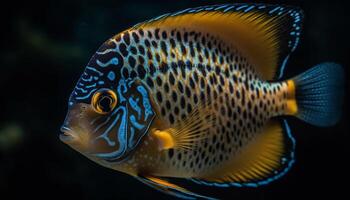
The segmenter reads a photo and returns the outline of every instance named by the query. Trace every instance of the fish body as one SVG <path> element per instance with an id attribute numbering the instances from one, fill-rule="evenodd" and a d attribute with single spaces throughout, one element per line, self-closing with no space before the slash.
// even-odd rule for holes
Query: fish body
<path id="1" fill-rule="evenodd" d="M 342 70 L 340 66 L 332 63 L 321 64 L 302 74 L 290 79 L 282 79 L 284 68 L 291 52 L 295 50 L 300 38 L 302 14 L 298 8 L 258 4 L 234 4 L 226 5 L 201 7 L 168 14 L 137 25 L 114 36 L 103 44 L 92 57 L 69 99 L 69 111 L 62 129 L 64 133 L 60 139 L 89 158 L 104 166 L 130 174 L 146 184 L 171 195 L 184 198 L 207 197 L 191 192 L 167 181 L 162 177 L 173 177 L 190 179 L 200 184 L 215 186 L 241 186 L 254 187 L 266 184 L 280 177 L 288 171 L 294 162 L 295 141 L 291 134 L 287 121 L 275 119 L 281 116 L 291 115 L 313 124 L 324 126 L 334 124 L 339 117 L 341 101 L 341 90 L 334 92 L 331 88 L 342 87 L 341 77 Z"/>

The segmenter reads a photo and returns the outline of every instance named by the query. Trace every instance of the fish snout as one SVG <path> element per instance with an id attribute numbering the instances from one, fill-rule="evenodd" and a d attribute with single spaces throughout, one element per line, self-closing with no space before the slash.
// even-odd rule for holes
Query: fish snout
<path id="1" fill-rule="evenodd" d="M 60 140 L 63 142 L 69 142 L 73 140 L 74 139 L 73 130 L 68 127 L 65 124 L 61 126 L 60 131 L 62 132 L 59 136 Z"/>
<path id="2" fill-rule="evenodd" d="M 61 125 L 60 131 L 62 132 L 59 136 L 60 140 L 63 142 L 69 142 L 73 141 L 76 136 L 74 129 L 73 131 L 75 124 L 76 126 L 77 122 L 75 122 L 77 118 L 77 113 L 76 109 L 72 110 L 69 110 L 66 116 L 62 126 Z"/>

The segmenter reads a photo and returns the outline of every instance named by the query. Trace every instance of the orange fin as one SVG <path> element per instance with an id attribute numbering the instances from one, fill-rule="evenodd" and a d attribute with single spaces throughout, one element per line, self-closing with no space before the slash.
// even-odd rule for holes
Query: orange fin
<path id="1" fill-rule="evenodd" d="M 219 37 L 226 42 L 239 49 L 251 62 L 260 76 L 266 80 L 270 80 L 274 78 L 282 76 L 284 66 L 289 56 L 290 52 L 294 51 L 299 41 L 303 14 L 299 8 L 275 5 L 253 4 L 225 4 L 227 5 L 208 6 L 188 9 L 175 13 L 166 14 L 135 26 L 131 29 L 144 28 L 161 28 L 171 30 L 175 29 L 180 30 L 184 29 L 197 31 L 211 34 Z M 281 71 L 276 75 L 279 65 Z"/>
<path id="2" fill-rule="evenodd" d="M 154 177 L 148 176 L 137 176 L 136 178 L 147 185 L 153 188 L 166 194 L 185 199 L 195 199 L 199 198 L 204 199 L 208 199 L 213 200 L 214 198 L 209 197 L 194 193 L 184 188 L 169 182 L 166 180 Z"/>
<path id="3" fill-rule="evenodd" d="M 285 113 L 287 115 L 296 115 L 298 112 L 298 107 L 297 105 L 295 93 L 296 93 L 295 83 L 296 82 L 292 79 L 286 81 L 287 85 L 287 105 Z"/>
<path id="4" fill-rule="evenodd" d="M 283 121 L 282 126 L 279 121 L 271 120 L 260 133 L 227 164 L 220 169 L 214 171 L 207 176 L 199 179 L 193 179 L 193 181 L 202 184 L 216 186 L 243 186 L 254 187 L 267 184 L 283 176 L 291 167 L 294 162 L 294 151 L 295 143 L 294 139 L 291 135 L 290 130 L 286 121 Z"/>

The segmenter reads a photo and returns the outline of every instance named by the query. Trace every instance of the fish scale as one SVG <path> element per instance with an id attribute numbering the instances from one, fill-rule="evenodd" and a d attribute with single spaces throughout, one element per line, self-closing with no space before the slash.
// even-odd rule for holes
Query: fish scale
<path id="1" fill-rule="evenodd" d="M 286 96 L 281 95 L 286 88 L 286 84 L 282 83 L 272 84 L 260 81 L 245 57 L 235 47 L 225 45 L 220 39 L 207 33 L 202 33 L 189 30 L 144 30 L 140 29 L 126 31 L 108 41 L 116 44 L 117 48 L 124 50 L 124 45 L 128 45 L 129 51 L 124 52 L 124 63 L 130 63 L 123 66 L 122 71 L 128 71 L 128 76 L 123 75 L 125 79 L 138 77 L 147 85 L 159 109 L 163 120 L 170 125 L 187 117 L 199 102 L 211 100 L 216 120 L 217 126 L 211 128 L 208 132 L 209 137 L 196 146 L 201 150 L 195 149 L 189 152 L 184 150 L 172 150 L 163 153 L 166 158 L 162 163 L 160 156 L 157 164 L 165 169 L 164 173 L 168 174 L 176 172 L 175 176 L 199 175 L 208 172 L 223 162 L 228 162 L 242 146 L 250 141 L 251 137 L 261 129 L 263 124 L 272 116 L 276 116 L 284 112 L 285 102 L 283 105 Z M 251 97 L 259 94 L 263 97 L 261 101 L 252 101 Z M 130 50 L 137 47 L 146 49 L 144 53 Z M 155 68 L 153 74 L 150 68 L 151 64 Z M 174 77 L 173 83 L 170 82 L 170 76 Z M 199 77 L 194 81 L 194 73 Z M 273 110 L 267 114 L 261 115 L 269 110 Z M 150 59 L 145 65 L 144 59 Z M 203 80 L 204 84 L 200 84 L 199 80 Z M 183 89 L 178 89 L 180 84 Z M 145 53 L 149 51 L 149 56 Z M 207 50 L 206 54 L 203 49 Z M 256 109 L 252 109 L 255 105 Z"/>

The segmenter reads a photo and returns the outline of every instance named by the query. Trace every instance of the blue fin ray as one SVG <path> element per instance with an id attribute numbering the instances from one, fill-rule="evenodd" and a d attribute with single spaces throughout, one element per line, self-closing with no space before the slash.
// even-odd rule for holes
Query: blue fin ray
<path id="1" fill-rule="evenodd" d="M 295 96 L 298 109 L 296 116 L 301 119 L 311 124 L 318 126 L 327 126 L 334 125 L 339 120 L 341 113 L 344 91 L 344 83 L 343 70 L 340 65 L 333 63 L 322 63 L 293 78 L 296 87 L 295 92 Z"/>

